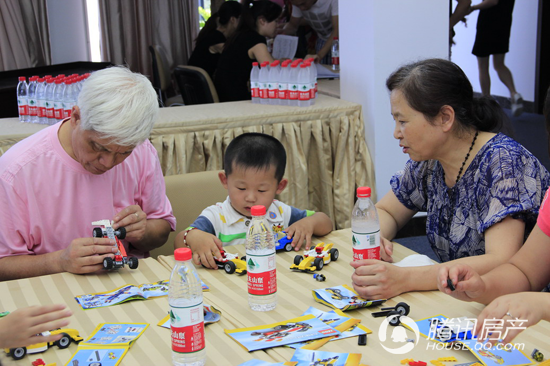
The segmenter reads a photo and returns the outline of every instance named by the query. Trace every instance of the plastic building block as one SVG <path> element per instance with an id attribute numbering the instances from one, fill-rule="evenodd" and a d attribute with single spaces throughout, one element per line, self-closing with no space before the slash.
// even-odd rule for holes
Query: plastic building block
<path id="1" fill-rule="evenodd" d="M 414 362 L 409 362 L 409 366 L 427 366 L 427 363 L 423 361 L 412 361 Z"/>
<path id="2" fill-rule="evenodd" d="M 409 363 L 410 362 L 414 362 L 414 359 L 413 359 L 407 358 L 409 359 L 403 359 L 399 362 L 404 365 L 405 365 Z"/>
<path id="3" fill-rule="evenodd" d="M 329 264 L 332 261 L 336 261 L 339 256 L 339 250 L 333 247 L 333 243 L 326 244 L 322 242 L 318 244 L 310 250 L 304 252 L 303 256 L 299 255 L 295 256 L 294 262 L 289 268 L 306 272 L 320 271 L 323 268 L 325 264 Z"/>
<path id="4" fill-rule="evenodd" d="M 118 230 L 114 230 L 111 225 L 111 221 L 107 219 L 103 220 L 95 221 L 91 224 L 98 226 L 93 229 L 93 237 L 103 238 L 104 237 L 115 241 L 118 250 L 114 258 L 108 257 L 104 258 L 103 263 L 104 269 L 108 270 L 122 268 L 126 265 L 131 269 L 136 269 L 139 263 L 137 257 L 128 257 L 124 246 L 120 240 L 124 239 L 126 235 L 126 231 L 125 228 L 119 228 Z"/>
<path id="5" fill-rule="evenodd" d="M 457 359 L 454 357 L 441 357 L 437 359 L 437 361 L 444 362 L 457 362 Z"/>
<path id="6" fill-rule="evenodd" d="M 360 334 L 358 338 L 358 345 L 363 346 L 367 345 L 367 334 Z"/>
<path id="7" fill-rule="evenodd" d="M 40 358 L 32 362 L 32 366 L 56 366 L 57 364 L 55 362 L 53 363 L 46 364 L 43 359 Z"/>
<path id="8" fill-rule="evenodd" d="M 431 360 L 430 363 L 435 366 L 445 366 L 444 363 L 438 360 Z"/>
<path id="9" fill-rule="evenodd" d="M 451 291 L 454 291 L 455 290 L 455 286 L 453 284 L 451 279 L 449 277 L 447 280 L 447 285 Z"/>
<path id="10" fill-rule="evenodd" d="M 539 350 L 535 348 L 531 354 L 531 359 L 532 357 L 535 361 L 540 362 L 544 360 L 544 356 Z"/>
<path id="11" fill-rule="evenodd" d="M 316 280 L 321 282 L 326 280 L 326 277 L 322 274 L 315 274 L 314 273 L 313 278 Z"/>

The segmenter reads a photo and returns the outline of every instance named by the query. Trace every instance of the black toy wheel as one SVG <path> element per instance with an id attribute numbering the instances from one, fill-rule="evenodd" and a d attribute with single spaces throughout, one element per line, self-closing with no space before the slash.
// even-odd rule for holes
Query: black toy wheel
<path id="1" fill-rule="evenodd" d="M 109 270 L 113 268 L 113 259 L 109 257 L 105 257 L 103 261 L 103 265 L 104 269 Z"/>
<path id="2" fill-rule="evenodd" d="M 395 307 L 394 309 L 403 316 L 404 316 L 408 315 L 410 311 L 410 307 L 407 303 L 401 302 L 399 302 Z"/>
<path id="3" fill-rule="evenodd" d="M 322 258 L 316 258 L 314 261 L 314 265 L 316 268 L 316 270 L 320 270 L 324 267 L 324 263 Z"/>
<path id="4" fill-rule="evenodd" d="M 293 248 L 291 244 L 292 243 L 288 243 L 284 246 L 284 250 L 287 252 L 289 252 L 293 250 Z"/>
<path id="5" fill-rule="evenodd" d="M 128 261 L 128 265 L 130 269 L 134 269 L 138 268 L 139 263 L 138 258 L 134 257 L 129 257 Z"/>
<path id="6" fill-rule="evenodd" d="M 236 268 L 236 266 L 234 262 L 228 262 L 224 264 L 224 270 L 229 274 L 233 274 L 235 272 Z"/>
<path id="7" fill-rule="evenodd" d="M 103 237 L 103 232 L 102 228 L 97 227 L 93 229 L 93 237 L 99 238 Z"/>
<path id="8" fill-rule="evenodd" d="M 246 262 L 246 254 L 244 257 L 243 255 L 240 259 Z"/>
<path id="9" fill-rule="evenodd" d="M 13 359 L 15 360 L 19 360 L 23 358 L 26 354 L 27 352 L 26 347 L 20 347 L 18 348 L 14 348 L 10 349 L 10 353 Z"/>
<path id="10" fill-rule="evenodd" d="M 303 256 L 299 255 L 296 255 L 294 258 L 294 263 L 295 265 L 299 265 L 303 259 Z"/>
<path id="11" fill-rule="evenodd" d="M 337 261 L 337 260 L 339 257 L 339 253 L 338 249 L 334 248 L 332 250 L 331 248 L 329 252 L 331 260 L 332 261 Z"/>
<path id="12" fill-rule="evenodd" d="M 121 240 L 125 239 L 126 235 L 126 229 L 123 227 L 122 227 L 117 230 L 118 232 L 118 233 L 117 237 Z"/>
<path id="13" fill-rule="evenodd" d="M 393 326 L 397 326 L 402 323 L 401 322 L 400 318 L 402 314 L 401 314 L 397 311 L 390 311 L 387 316 L 387 317 L 389 320 L 389 324 Z"/>
<path id="14" fill-rule="evenodd" d="M 64 333 L 63 334 L 62 338 L 57 341 L 56 343 L 58 347 L 58 348 L 63 349 L 67 348 L 70 345 L 71 341 L 71 340 L 70 336 Z"/>

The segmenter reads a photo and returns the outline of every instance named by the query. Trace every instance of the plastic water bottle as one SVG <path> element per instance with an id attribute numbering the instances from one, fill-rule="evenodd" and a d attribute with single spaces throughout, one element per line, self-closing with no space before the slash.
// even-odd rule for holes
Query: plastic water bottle
<path id="1" fill-rule="evenodd" d="M 45 80 L 45 78 L 40 78 L 36 81 L 38 82 L 37 92 L 36 92 L 38 104 L 38 123 L 41 124 L 47 124 L 46 105 L 46 100 L 45 93 L 47 84 Z"/>
<path id="2" fill-rule="evenodd" d="M 288 105 L 288 88 L 290 68 L 288 66 L 291 60 L 285 60 L 281 65 L 279 76 L 278 93 L 279 105 Z"/>
<path id="3" fill-rule="evenodd" d="M 65 87 L 63 91 L 63 118 L 67 118 L 71 117 L 72 106 L 76 105 L 76 104 L 74 84 L 74 79 L 70 79 L 65 82 Z"/>
<path id="4" fill-rule="evenodd" d="M 54 98 L 55 80 L 54 78 L 50 78 L 48 79 L 47 80 L 47 84 L 45 94 L 46 92 L 45 98 L 46 96 L 46 114 L 49 126 L 50 125 L 52 125 L 56 123 L 55 115 L 54 110 Z"/>
<path id="5" fill-rule="evenodd" d="M 378 214 L 375 206 L 370 198 L 371 194 L 371 187 L 357 187 L 357 200 L 353 209 L 351 218 L 353 257 L 354 260 L 369 259 L 380 259 L 380 226 Z"/>
<path id="6" fill-rule="evenodd" d="M 172 348 L 172 360 L 174 366 L 201 366 L 205 364 L 206 356 L 204 329 L 203 295 L 201 281 L 192 262 L 192 253 L 190 248 L 177 248 L 174 253 L 176 262 L 174 266 L 170 277 L 168 299 L 170 307 L 171 340 Z"/>
<path id="7" fill-rule="evenodd" d="M 19 118 L 20 122 L 28 122 L 29 118 L 28 107 L 28 87 L 26 81 L 26 77 L 20 76 L 18 84 L 16 90 L 17 96 L 18 108 Z"/>
<path id="8" fill-rule="evenodd" d="M 252 103 L 260 103 L 259 98 L 260 98 L 259 93 L 259 73 L 260 71 L 258 62 L 253 62 L 252 65 L 253 65 L 250 76 L 251 90 Z"/>
<path id="9" fill-rule="evenodd" d="M 280 69 L 279 65 L 280 61 L 276 60 L 271 63 L 268 75 L 268 92 L 269 104 L 274 105 L 279 105 L 278 94 L 278 83 L 280 75 Z"/>
<path id="10" fill-rule="evenodd" d="M 246 255 L 248 282 L 249 304 L 250 308 L 255 311 L 269 311 L 275 309 L 277 302 L 277 288 L 275 254 L 275 240 L 270 223 L 265 219 L 266 209 L 264 206 L 257 205 L 251 207 L 252 220 L 250 222 L 246 238 Z"/>
<path id="11" fill-rule="evenodd" d="M 55 86 L 53 94 L 54 110 L 54 118 L 58 121 L 62 120 L 63 118 L 63 93 L 65 85 L 64 82 L 64 78 L 58 78 L 55 82 Z"/>
<path id="12" fill-rule="evenodd" d="M 338 71 L 340 70 L 339 61 L 339 44 L 338 37 L 334 37 L 331 49 L 332 67 L 333 71 Z"/>
<path id="13" fill-rule="evenodd" d="M 311 86 L 310 84 L 311 98 L 311 103 L 309 104 L 313 105 L 315 104 L 315 100 L 317 96 L 317 68 L 315 64 L 313 59 L 309 59 L 312 61 L 308 61 L 308 62 L 310 66 L 309 68 L 310 72 L 310 78 Z"/>
<path id="14" fill-rule="evenodd" d="M 300 70 L 298 74 L 298 88 L 299 92 L 298 97 L 298 106 L 305 107 L 310 105 L 310 74 L 307 62 L 300 65 Z"/>
<path id="15" fill-rule="evenodd" d="M 260 104 L 268 104 L 268 89 L 267 85 L 269 74 L 269 66 L 268 68 L 269 63 L 270 62 L 266 61 L 261 64 L 261 68 L 259 73 L 260 95 Z"/>
<path id="16" fill-rule="evenodd" d="M 288 98 L 289 100 L 288 105 L 293 106 L 298 106 L 298 98 L 299 94 L 298 83 L 298 71 L 299 71 L 297 63 L 293 62 L 291 65 L 288 87 Z"/>
<path id="17" fill-rule="evenodd" d="M 28 104 L 29 122 L 34 123 L 38 123 L 38 110 L 37 89 L 38 85 L 37 81 L 39 76 L 33 76 L 29 78 L 28 93 Z"/>

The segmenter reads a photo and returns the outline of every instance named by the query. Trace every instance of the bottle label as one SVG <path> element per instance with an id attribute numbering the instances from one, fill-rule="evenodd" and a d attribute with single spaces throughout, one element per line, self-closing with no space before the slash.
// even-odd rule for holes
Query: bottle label
<path id="1" fill-rule="evenodd" d="M 277 99 L 278 97 L 278 90 L 275 85 L 270 85 L 270 89 L 268 91 L 268 97 L 271 99 Z"/>
<path id="2" fill-rule="evenodd" d="M 310 99 L 314 99 L 315 98 L 316 86 L 315 82 L 312 82 L 310 85 Z"/>
<path id="3" fill-rule="evenodd" d="M 309 83 L 307 84 L 298 84 L 299 92 L 298 99 L 301 100 L 306 100 L 306 101 L 310 99 L 310 96 Z"/>
<path id="4" fill-rule="evenodd" d="M 293 100 L 297 100 L 299 95 L 298 84 L 289 84 L 288 89 L 288 99 Z"/>
<path id="5" fill-rule="evenodd" d="M 278 87 L 279 91 L 278 92 L 278 98 L 283 100 L 288 99 L 288 84 L 286 83 L 280 83 Z"/>
<path id="6" fill-rule="evenodd" d="M 260 94 L 259 83 L 255 81 L 251 83 L 252 98 L 259 98 L 260 96 Z"/>
<path id="7" fill-rule="evenodd" d="M 59 119 L 59 120 L 63 118 L 63 109 L 61 108 L 57 109 L 54 109 L 54 117 L 55 119 Z"/>
<path id="8" fill-rule="evenodd" d="M 204 325 L 204 315 L 203 304 L 201 301 L 200 303 L 186 307 L 182 307 L 170 306 L 170 318 L 172 345 L 172 351 L 180 353 L 188 353 L 200 351 L 205 348 Z"/>
<path id="9" fill-rule="evenodd" d="M 70 108 L 68 109 L 64 109 L 63 112 L 63 116 L 64 120 L 65 118 L 69 118 L 71 117 L 71 113 L 72 109 Z"/>
<path id="10" fill-rule="evenodd" d="M 269 98 L 268 97 L 268 92 L 267 83 L 260 83 L 260 90 L 259 95 L 260 93 L 260 98 L 265 99 Z"/>
<path id="11" fill-rule="evenodd" d="M 256 255 L 247 253 L 246 259 L 247 261 L 248 285 L 248 293 L 252 295 L 270 295 L 277 292 L 275 253 L 267 255 Z"/>
<path id="12" fill-rule="evenodd" d="M 380 229 L 379 231 L 368 233 L 358 233 L 352 230 L 353 260 L 372 259 L 380 259 Z"/>
<path id="13" fill-rule="evenodd" d="M 28 107 L 25 103 L 24 105 L 19 104 L 18 108 L 19 112 L 19 115 L 28 115 Z"/>
<path id="14" fill-rule="evenodd" d="M 43 118 L 41 117 L 46 117 L 46 101 L 43 99 L 39 99 L 38 102 L 38 117 Z"/>
<path id="15" fill-rule="evenodd" d="M 46 113 L 48 118 L 52 118 L 53 120 L 54 116 L 54 109 L 52 105 L 50 103 L 50 107 L 47 107 L 46 109 Z"/>
<path id="16" fill-rule="evenodd" d="M 38 100 L 29 98 L 28 103 L 28 112 L 30 116 L 37 116 L 38 112 L 37 105 L 37 101 Z"/>
<path id="17" fill-rule="evenodd" d="M 332 64 L 335 65 L 339 65 L 339 59 L 338 55 L 336 56 L 332 56 Z"/>

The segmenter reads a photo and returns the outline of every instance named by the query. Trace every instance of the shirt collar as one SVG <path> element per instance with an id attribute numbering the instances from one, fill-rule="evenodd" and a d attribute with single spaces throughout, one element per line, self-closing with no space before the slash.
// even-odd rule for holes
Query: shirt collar
<path id="1" fill-rule="evenodd" d="M 228 225 L 232 225 L 241 221 L 245 222 L 250 219 L 242 215 L 234 209 L 231 205 L 229 195 L 222 205 L 222 214 L 225 218 L 226 224 Z M 276 223 L 282 221 L 282 216 L 279 211 L 278 206 L 272 203 L 268 209 L 266 215 L 267 220 L 271 223 Z"/>

